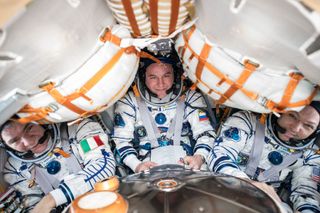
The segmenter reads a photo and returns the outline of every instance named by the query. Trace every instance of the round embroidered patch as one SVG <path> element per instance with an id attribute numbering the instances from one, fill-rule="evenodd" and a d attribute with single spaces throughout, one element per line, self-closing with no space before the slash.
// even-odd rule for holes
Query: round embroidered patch
<path id="1" fill-rule="evenodd" d="M 47 166 L 47 172 L 52 175 L 56 174 L 60 171 L 61 167 L 61 163 L 58 161 L 54 160 L 50 162 L 49 162 Z"/>
<path id="2" fill-rule="evenodd" d="M 155 119 L 156 123 L 161 125 L 165 123 L 167 119 L 164 113 L 158 113 L 155 117 Z"/>
<path id="3" fill-rule="evenodd" d="M 280 152 L 274 151 L 273 151 L 269 153 L 268 156 L 268 160 L 274 165 L 278 165 L 282 163 L 283 161 L 283 157 Z"/>
<path id="4" fill-rule="evenodd" d="M 224 135 L 225 137 L 230 139 L 236 142 L 239 142 L 241 138 L 239 134 L 239 132 L 238 128 L 232 127 L 230 128 L 225 131 L 224 130 Z"/>

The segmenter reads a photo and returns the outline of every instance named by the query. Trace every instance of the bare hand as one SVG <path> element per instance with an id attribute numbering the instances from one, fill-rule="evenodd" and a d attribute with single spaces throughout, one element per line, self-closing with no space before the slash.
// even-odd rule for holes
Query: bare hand
<path id="1" fill-rule="evenodd" d="M 142 171 L 148 170 L 153 167 L 158 165 L 158 164 L 151 161 L 146 161 L 148 162 L 143 162 L 138 165 L 135 170 L 136 173 L 138 173 Z"/>
<path id="2" fill-rule="evenodd" d="M 38 204 L 36 205 L 34 209 L 32 209 L 31 213 L 50 213 L 51 210 L 56 207 L 56 204 L 54 198 L 50 195 L 52 194 L 47 194 L 46 196 L 42 198 Z"/>
<path id="3" fill-rule="evenodd" d="M 199 170 L 204 162 L 204 160 L 202 156 L 202 155 L 197 154 L 193 156 L 187 156 L 183 158 L 184 163 L 188 165 L 192 169 Z"/>

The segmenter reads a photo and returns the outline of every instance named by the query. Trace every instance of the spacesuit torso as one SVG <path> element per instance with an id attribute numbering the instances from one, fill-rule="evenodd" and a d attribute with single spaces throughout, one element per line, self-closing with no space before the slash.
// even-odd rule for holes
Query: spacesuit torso
<path id="1" fill-rule="evenodd" d="M 49 152 L 43 157 L 35 162 L 30 161 L 26 162 L 11 156 L 5 166 L 4 173 L 5 180 L 11 185 L 27 197 L 26 202 L 25 210 L 27 210 L 38 202 L 45 194 L 50 193 L 55 200 L 57 206 L 70 202 L 80 195 L 88 191 L 92 190 L 95 182 L 103 180 L 113 175 L 115 170 L 115 162 L 108 144 L 108 137 L 98 123 L 86 119 L 79 124 L 75 124 L 68 127 L 62 123 L 58 125 L 60 132 L 53 150 Z M 51 137 L 48 148 L 53 142 Z"/>
<path id="2" fill-rule="evenodd" d="M 292 192 L 290 198 L 293 203 L 295 209 L 300 211 L 309 210 L 312 212 L 318 212 L 320 209 L 320 195 L 317 188 L 318 183 L 316 180 L 319 175 L 320 165 L 320 155 L 315 152 L 320 148 L 314 144 L 301 150 L 296 150 L 288 148 L 277 143 L 275 137 L 271 132 L 268 125 L 263 126 L 264 129 L 261 146 L 262 150 L 258 157 L 257 166 L 252 176 L 248 172 L 250 158 L 253 158 L 252 150 L 257 148 L 256 143 L 260 142 L 254 139 L 258 137 L 256 133 L 258 120 L 255 114 L 243 111 L 235 114 L 229 118 L 223 126 L 219 137 L 216 139 L 214 147 L 208 158 L 209 169 L 213 171 L 239 177 L 248 178 L 269 183 L 276 187 L 287 177 L 290 172 L 293 172 L 293 177 L 291 182 L 292 186 L 291 188 Z M 295 156 L 285 165 L 286 161 L 290 156 Z"/>
<path id="3" fill-rule="evenodd" d="M 170 145 L 174 145 L 172 139 L 167 137 L 168 135 L 168 130 L 177 113 L 177 105 L 178 101 L 159 106 L 156 106 L 146 103 L 148 110 L 158 129 L 160 134 L 160 138 L 158 138 L 157 143 L 152 143 L 146 129 L 146 124 L 144 124 L 142 116 L 148 116 L 147 113 L 142 113 L 136 98 L 132 92 L 129 92 L 124 98 L 117 102 L 115 112 L 115 125 L 113 137 L 116 143 L 117 149 L 123 162 L 133 170 L 142 161 L 150 161 L 150 154 L 153 149 Z M 186 155 L 200 154 L 204 157 L 206 157 L 211 149 L 213 142 L 214 131 L 206 114 L 202 109 L 206 107 L 205 103 L 200 93 L 192 91 L 188 91 L 184 100 L 183 100 L 185 104 L 182 112 L 183 124 L 180 132 L 181 136 L 179 145 L 183 147 Z M 138 152 L 134 147 L 132 142 L 135 138 L 138 140 Z"/>

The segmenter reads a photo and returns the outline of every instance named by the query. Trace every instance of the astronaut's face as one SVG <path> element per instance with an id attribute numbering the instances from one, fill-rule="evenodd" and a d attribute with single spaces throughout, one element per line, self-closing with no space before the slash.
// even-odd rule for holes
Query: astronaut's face
<path id="1" fill-rule="evenodd" d="M 145 81 L 146 85 L 150 91 L 157 95 L 160 99 L 164 98 L 167 94 L 167 90 L 168 90 L 172 87 L 174 80 L 173 68 L 170 64 L 160 63 L 154 63 L 150 65 L 149 65 L 146 70 L 146 79 Z"/>
<path id="2" fill-rule="evenodd" d="M 30 151 L 34 153 L 39 153 L 43 152 L 46 148 L 48 143 L 48 138 L 44 143 L 40 144 L 39 143 L 39 139 L 44 135 L 45 129 L 39 125 L 31 123 L 23 124 L 13 121 L 9 124 L 9 125 L 5 127 L 1 133 L 1 136 L 5 143 L 11 148 L 19 152 L 25 152 Z"/>
<path id="3" fill-rule="evenodd" d="M 286 130 L 284 133 L 278 133 L 279 138 L 284 141 L 289 141 L 290 139 L 301 140 L 308 138 L 317 128 L 319 124 L 320 118 L 319 114 L 313 107 L 307 106 L 302 109 L 302 110 L 298 112 L 294 111 L 289 111 L 281 115 L 281 116 L 277 121 L 280 126 Z"/>

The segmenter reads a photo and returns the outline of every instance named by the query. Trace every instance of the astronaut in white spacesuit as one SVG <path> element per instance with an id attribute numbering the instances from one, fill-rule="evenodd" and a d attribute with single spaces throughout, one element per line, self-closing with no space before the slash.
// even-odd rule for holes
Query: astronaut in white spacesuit
<path id="1" fill-rule="evenodd" d="M 290 111 L 282 114 L 279 118 L 272 114 L 268 115 L 265 126 L 259 119 L 259 115 L 245 111 L 238 112 L 233 115 L 224 123 L 220 134 L 217 138 L 213 149 L 208 158 L 209 169 L 213 171 L 243 178 L 247 178 L 272 185 L 276 190 L 287 177 L 291 183 L 290 197 L 290 201 L 288 201 L 294 210 L 302 212 L 320 212 L 320 195 L 319 191 L 320 161 L 319 148 L 315 142 L 320 135 L 319 124 L 320 102 L 314 100 L 310 105 L 305 107 L 300 112 Z M 289 173 L 293 175 L 289 179 Z"/>
<path id="2" fill-rule="evenodd" d="M 189 90 L 182 96 L 183 82 L 181 78 L 182 72 L 178 57 L 172 52 L 170 56 L 155 56 L 161 61 L 156 62 L 150 59 L 142 59 L 138 73 L 138 78 L 136 83 L 139 94 L 129 91 L 124 98 L 123 98 L 116 103 L 114 124 L 115 123 L 113 138 L 116 144 L 116 148 L 122 162 L 135 172 L 140 172 L 148 169 L 154 166 L 164 164 L 185 164 L 194 169 L 200 169 L 203 164 L 213 145 L 215 133 L 205 112 L 206 106 L 205 102 L 201 94 L 197 92 Z"/>
<path id="3" fill-rule="evenodd" d="M 24 209 L 28 212 L 31 208 L 33 212 L 50 212 L 50 210 L 63 204 L 68 204 L 77 197 L 93 189 L 95 183 L 114 175 L 115 169 L 115 161 L 108 143 L 108 137 L 98 123 L 86 118 L 78 124 L 74 124 L 68 127 L 66 123 L 47 125 L 40 125 L 32 123 L 22 124 L 16 121 L 10 120 L 1 126 L 1 134 L 2 144 L 10 155 L 4 169 L 4 178 L 8 183 L 22 194 L 24 198 Z"/>

